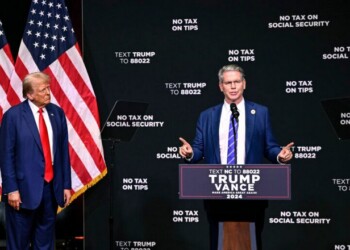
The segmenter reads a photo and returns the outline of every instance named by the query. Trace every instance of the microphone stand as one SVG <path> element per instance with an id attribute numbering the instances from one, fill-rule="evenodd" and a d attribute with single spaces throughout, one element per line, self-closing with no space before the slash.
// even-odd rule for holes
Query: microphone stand
<path id="1" fill-rule="evenodd" d="M 237 132 L 239 131 L 236 131 L 236 127 L 233 125 L 235 124 L 234 121 L 235 119 L 238 124 L 238 117 L 235 117 L 233 114 L 232 116 L 232 120 L 231 123 L 232 121 L 233 132 L 234 140 L 235 144 L 234 142 L 235 149 L 234 154 L 235 152 L 235 160 L 237 165 Z"/>
<path id="2" fill-rule="evenodd" d="M 234 140 L 235 144 L 234 147 L 235 159 L 237 165 L 237 133 L 236 128 L 234 124 L 234 120 L 236 120 L 237 124 L 237 128 L 238 126 L 238 121 L 239 113 L 236 105 L 234 102 L 230 104 L 230 108 L 232 113 L 231 120 L 233 131 Z"/>

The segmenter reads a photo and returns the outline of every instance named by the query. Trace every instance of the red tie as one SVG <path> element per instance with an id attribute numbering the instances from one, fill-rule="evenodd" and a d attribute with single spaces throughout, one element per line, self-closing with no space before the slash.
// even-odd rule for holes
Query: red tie
<path id="1" fill-rule="evenodd" d="M 53 178 L 53 169 L 52 165 L 51 152 L 48 134 L 47 128 L 45 122 L 43 115 L 43 110 L 41 107 L 39 110 L 39 127 L 40 137 L 42 145 L 44 155 L 45 163 L 45 173 L 44 177 L 45 181 L 50 182 Z"/>

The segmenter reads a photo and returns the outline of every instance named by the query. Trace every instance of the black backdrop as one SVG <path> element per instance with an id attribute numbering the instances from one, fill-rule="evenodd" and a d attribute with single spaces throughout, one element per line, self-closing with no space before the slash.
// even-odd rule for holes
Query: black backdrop
<path id="1" fill-rule="evenodd" d="M 277 1 L 273 0 L 257 1 L 192 0 L 182 1 L 102 0 L 98 1 L 86 0 L 81 2 L 83 11 L 82 42 L 85 61 L 98 100 L 102 124 L 105 121 L 116 100 L 136 101 L 150 104 L 132 141 L 119 143 L 113 152 L 110 148 L 110 142 L 104 141 L 106 161 L 109 167 L 114 165 L 113 176 L 109 175 L 85 193 L 83 201 L 77 201 L 70 209 L 75 211 L 60 220 L 58 234 L 66 228 L 77 228 L 77 232 L 85 235 L 85 249 L 109 249 L 109 216 L 113 217 L 113 249 L 185 249 L 208 249 L 208 226 L 201 200 L 178 200 L 178 164 L 182 163 L 177 153 L 179 135 L 191 141 L 194 135 L 196 120 L 201 110 L 224 101 L 218 89 L 217 71 L 223 64 L 236 63 L 245 68 L 247 83 L 246 98 L 269 107 L 275 135 L 282 146 L 293 139 L 295 157 L 292 163 L 292 201 L 270 201 L 267 211 L 263 239 L 264 249 L 272 250 L 285 249 L 348 249 L 350 245 L 348 229 L 350 225 L 349 176 L 349 140 L 340 140 L 321 105 L 322 100 L 348 97 L 350 89 L 349 58 L 350 44 L 349 17 L 350 5 L 349 1 Z M 339 112 L 339 124 L 349 129 L 349 109 L 343 111 L 344 119 Z M 113 210 L 110 214 L 110 182 L 113 178 Z M 2 19 L 9 41 L 12 26 Z M 84 210 L 84 219 L 73 222 L 72 218 L 80 217 Z M 79 10 L 70 10 L 71 16 L 80 15 Z M 23 28 L 17 27 L 21 36 Z M 18 13 L 15 7 L 11 13 Z"/>

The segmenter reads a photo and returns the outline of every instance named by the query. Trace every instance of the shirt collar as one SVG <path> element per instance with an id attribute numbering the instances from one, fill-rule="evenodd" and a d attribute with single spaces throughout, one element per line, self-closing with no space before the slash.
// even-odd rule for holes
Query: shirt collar
<path id="1" fill-rule="evenodd" d="M 40 108 L 36 106 L 32 101 L 28 99 L 28 103 L 33 113 L 34 114 L 38 113 L 39 109 Z M 46 108 L 45 107 L 42 108 L 45 114 L 46 111 Z"/>
<path id="2" fill-rule="evenodd" d="M 243 112 L 245 107 L 245 102 L 244 97 L 239 104 L 237 106 L 238 111 Z M 231 112 L 230 104 L 228 103 L 224 100 L 224 103 L 223 108 L 224 108 L 226 112 Z"/>

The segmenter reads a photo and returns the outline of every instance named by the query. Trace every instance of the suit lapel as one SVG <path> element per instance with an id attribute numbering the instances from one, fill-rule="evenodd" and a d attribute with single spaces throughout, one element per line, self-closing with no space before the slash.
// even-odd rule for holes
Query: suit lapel
<path id="1" fill-rule="evenodd" d="M 252 140 L 255 123 L 255 112 L 253 111 L 257 111 L 254 108 L 254 103 L 248 102 L 250 101 L 245 101 L 246 121 L 246 156 L 247 156 L 250 149 L 251 143 L 252 145 Z"/>
<path id="2" fill-rule="evenodd" d="M 56 148 L 57 142 L 57 126 L 56 119 L 54 113 L 52 109 L 52 105 L 50 104 L 49 103 L 46 107 L 46 109 L 48 113 L 52 129 L 53 137 L 53 155 L 55 155 Z"/>
<path id="3" fill-rule="evenodd" d="M 33 136 L 36 143 L 42 152 L 42 146 L 41 144 L 39 132 L 31 109 L 29 105 L 28 100 L 27 100 L 23 102 L 23 107 L 22 111 L 23 119 L 25 120 L 28 127 Z"/>
<path id="4" fill-rule="evenodd" d="M 212 128 L 211 132 L 213 145 L 212 146 L 214 150 L 215 154 L 215 161 L 219 163 L 221 163 L 220 155 L 219 136 L 219 131 L 220 119 L 222 110 L 222 106 L 219 105 L 213 108 L 214 109 L 212 113 Z"/>

